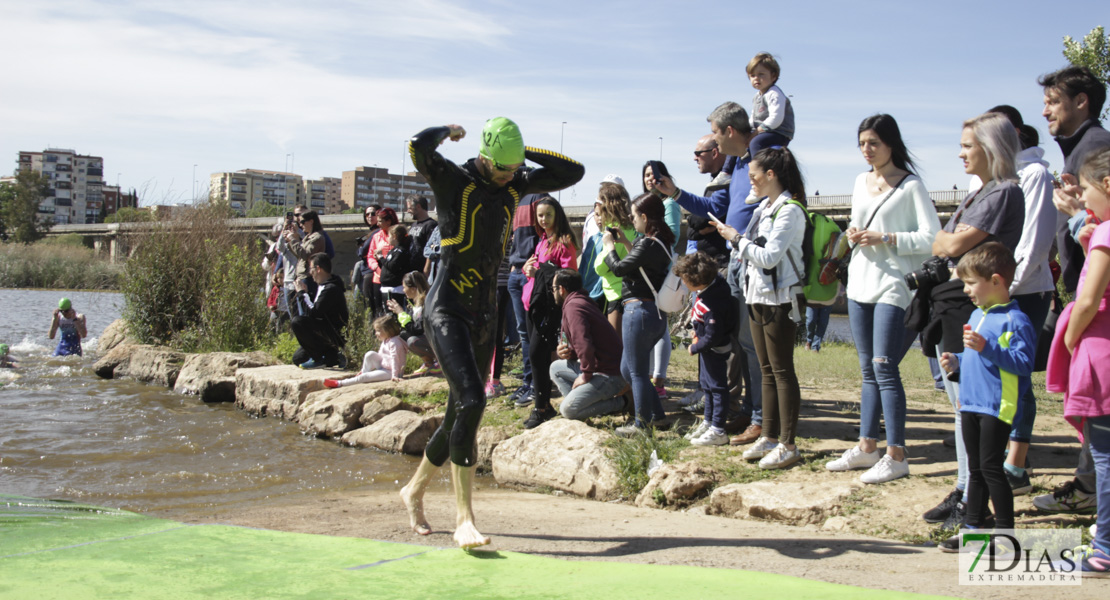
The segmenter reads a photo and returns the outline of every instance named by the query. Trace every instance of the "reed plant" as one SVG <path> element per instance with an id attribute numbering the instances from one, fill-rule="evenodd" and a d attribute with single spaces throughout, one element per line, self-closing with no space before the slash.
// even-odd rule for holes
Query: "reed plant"
<path id="1" fill-rule="evenodd" d="M 119 289 L 123 269 L 97 256 L 93 250 L 84 246 L 79 237 L 61 242 L 43 241 L 32 244 L 0 243 L 0 287 L 13 288 L 39 288 L 56 289 L 109 290 Z"/>

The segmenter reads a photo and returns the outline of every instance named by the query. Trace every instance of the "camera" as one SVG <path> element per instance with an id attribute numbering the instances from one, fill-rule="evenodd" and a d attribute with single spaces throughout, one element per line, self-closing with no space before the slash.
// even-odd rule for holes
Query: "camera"
<path id="1" fill-rule="evenodd" d="M 950 280 L 950 270 L 948 266 L 948 261 L 946 258 L 934 256 L 924 261 L 919 269 L 909 273 L 904 276 L 905 281 L 910 290 L 916 290 L 920 287 L 931 287 Z"/>
<path id="2" fill-rule="evenodd" d="M 606 229 L 611 235 L 615 241 L 621 239 L 620 230 L 614 227 L 607 227 Z"/>

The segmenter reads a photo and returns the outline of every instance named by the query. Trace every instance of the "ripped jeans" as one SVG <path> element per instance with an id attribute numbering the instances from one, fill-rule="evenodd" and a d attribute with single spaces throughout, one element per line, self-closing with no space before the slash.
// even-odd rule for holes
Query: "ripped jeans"
<path id="1" fill-rule="evenodd" d="M 887 446 L 905 447 L 906 396 L 900 375 L 899 365 L 908 347 L 907 338 L 911 344 L 914 338 L 907 331 L 904 324 L 905 310 L 895 305 L 880 303 L 861 303 L 848 299 L 849 320 L 859 359 L 862 377 L 861 396 L 861 418 L 860 437 L 877 440 L 880 432 L 880 415 L 885 417 Z"/>

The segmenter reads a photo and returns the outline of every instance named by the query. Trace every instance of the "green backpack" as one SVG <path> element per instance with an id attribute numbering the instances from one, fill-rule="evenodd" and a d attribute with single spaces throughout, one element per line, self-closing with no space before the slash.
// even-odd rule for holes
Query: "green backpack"
<path id="1" fill-rule="evenodd" d="M 833 220 L 823 214 L 810 212 L 800 201 L 790 199 L 772 215 L 772 221 L 786 204 L 794 204 L 802 209 L 806 217 L 806 226 L 803 243 L 803 255 L 800 264 L 788 252 L 786 258 L 790 262 L 803 285 L 803 293 L 807 300 L 812 301 L 825 302 L 837 296 L 839 281 L 834 279 L 831 283 L 821 284 L 820 277 L 822 269 L 835 249 L 842 230 Z M 804 265 L 804 271 L 800 266 Z"/>

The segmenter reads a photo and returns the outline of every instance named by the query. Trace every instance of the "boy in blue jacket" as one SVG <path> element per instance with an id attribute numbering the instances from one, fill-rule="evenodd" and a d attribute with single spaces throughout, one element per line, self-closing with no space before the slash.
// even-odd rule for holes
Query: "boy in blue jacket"
<path id="1" fill-rule="evenodd" d="M 725 280 L 718 274 L 719 268 L 717 261 L 706 253 L 700 252 L 684 255 L 677 260 L 674 271 L 696 295 L 691 310 L 691 321 L 694 331 L 694 340 L 689 349 L 690 354 L 699 356 L 699 386 L 705 395 L 704 420 L 686 436 L 694 446 L 728 445 L 729 439 L 725 432 L 725 426 L 728 396 L 728 359 L 732 348 L 731 339 L 736 323 L 736 317 L 732 309 L 730 288 Z"/>
<path id="2" fill-rule="evenodd" d="M 1036 346 L 1036 332 L 1029 319 L 1010 298 L 1009 290 L 1017 265 L 1011 251 L 999 242 L 989 242 L 970 251 L 962 257 L 957 267 L 957 274 L 964 283 L 964 291 L 979 309 L 973 312 L 964 328 L 964 353 L 942 353 L 940 364 L 949 373 L 960 372 L 960 409 L 969 470 L 967 513 L 964 528 L 986 527 L 989 514 L 987 505 L 988 497 L 995 510 L 995 526 L 999 529 L 1012 529 L 1014 525 L 1013 495 L 1004 472 L 1005 451 L 1013 423 L 1020 409 L 1019 399 L 1030 389 Z M 957 553 L 960 549 L 958 534 L 940 544 L 941 551 Z"/>

